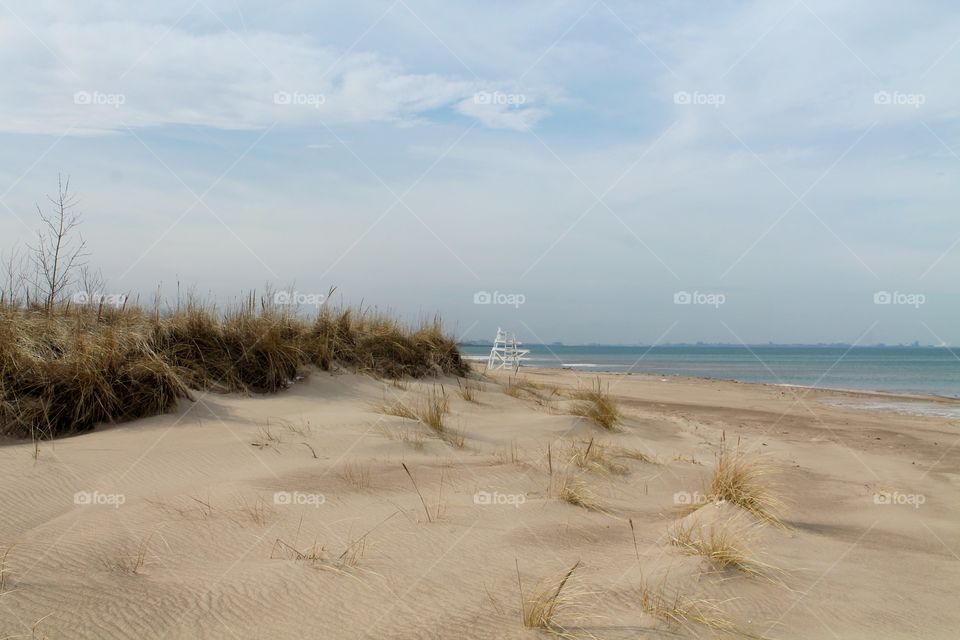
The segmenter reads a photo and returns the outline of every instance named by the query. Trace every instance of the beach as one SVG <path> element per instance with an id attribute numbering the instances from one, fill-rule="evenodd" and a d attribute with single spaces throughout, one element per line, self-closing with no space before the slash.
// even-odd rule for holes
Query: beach
<path id="1" fill-rule="evenodd" d="M 917 415 L 875 408 L 877 399 L 900 406 L 918 398 L 676 377 L 597 374 L 558 369 L 523 369 L 518 376 L 473 374 L 471 383 L 451 377 L 391 382 L 336 369 L 312 372 L 285 391 L 269 395 L 195 393 L 195 401 L 181 400 L 175 413 L 98 427 L 92 432 L 40 443 L 7 439 L 0 446 L 5 481 L 0 488 L 0 637 L 52 638 L 523 638 L 537 635 L 523 624 L 539 593 L 560 592 L 545 632 L 576 637 L 954 638 L 960 622 L 955 590 L 960 581 L 960 502 L 960 429 L 948 415 Z M 711 493 L 710 483 L 721 449 L 762 465 L 761 483 L 778 501 L 765 519 Z M 572 413 L 576 391 L 598 385 L 620 408 L 620 425 L 610 430 Z M 730 533 L 742 558 L 722 568 L 686 543 L 707 529 Z M 439 428 L 391 413 L 427 401 L 433 393 L 450 405 Z M 925 397 L 925 404 L 956 410 L 958 401 Z"/>

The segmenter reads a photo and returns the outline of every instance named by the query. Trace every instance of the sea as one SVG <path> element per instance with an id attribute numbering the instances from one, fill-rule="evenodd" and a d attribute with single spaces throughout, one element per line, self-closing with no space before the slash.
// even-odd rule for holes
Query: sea
<path id="1" fill-rule="evenodd" d="M 530 349 L 523 365 L 536 367 L 567 368 L 583 372 L 613 372 L 696 377 L 782 385 L 960 398 L 960 357 L 948 348 L 876 346 L 863 347 L 777 346 L 579 346 L 524 344 L 521 348 Z M 461 351 L 466 358 L 477 361 L 486 361 L 491 346 L 461 345 Z"/>

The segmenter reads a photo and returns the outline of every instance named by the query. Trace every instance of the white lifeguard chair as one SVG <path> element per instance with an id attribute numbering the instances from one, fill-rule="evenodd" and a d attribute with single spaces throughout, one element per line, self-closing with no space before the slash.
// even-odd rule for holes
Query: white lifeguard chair
<path id="1" fill-rule="evenodd" d="M 498 327 L 497 334 L 487 362 L 486 370 L 512 369 L 517 373 L 523 359 L 530 351 L 518 348 L 521 343 L 517 341 L 515 334 L 507 332 Z"/>

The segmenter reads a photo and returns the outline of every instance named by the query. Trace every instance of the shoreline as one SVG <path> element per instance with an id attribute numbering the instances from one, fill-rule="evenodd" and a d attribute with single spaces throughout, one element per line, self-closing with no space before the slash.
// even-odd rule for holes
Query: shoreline
<path id="1" fill-rule="evenodd" d="M 825 393 L 891 399 L 899 399 L 907 401 L 924 401 L 960 406 L 960 397 L 955 397 L 932 394 L 921 394 L 879 390 L 867 390 L 813 386 L 787 383 L 753 382 L 729 378 L 721 378 L 705 376 L 692 376 L 677 374 L 657 374 L 646 372 L 603 371 L 581 372 L 591 377 L 598 376 L 616 376 L 646 379 L 657 379 L 684 380 L 694 382 L 722 383 L 772 388 L 786 388 Z M 564 371 L 575 375 L 581 371 L 570 367 L 541 367 L 524 365 L 520 369 L 521 374 L 525 370 L 538 372 Z M 474 361 L 464 359 L 472 366 Z M 474 368 L 479 373 L 485 372 Z"/>

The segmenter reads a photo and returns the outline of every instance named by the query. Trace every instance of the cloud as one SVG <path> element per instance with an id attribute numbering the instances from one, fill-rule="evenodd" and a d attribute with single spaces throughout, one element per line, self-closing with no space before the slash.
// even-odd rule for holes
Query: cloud
<path id="1" fill-rule="evenodd" d="M 546 109 L 527 105 L 528 96 L 524 94 L 481 90 L 470 97 L 459 102 L 456 107 L 460 113 L 477 119 L 485 126 L 496 129 L 507 129 L 521 131 L 526 131 L 532 128 L 549 113 Z"/>
<path id="2" fill-rule="evenodd" d="M 413 122 L 436 110 L 449 109 L 478 119 L 488 127 L 519 129 L 534 125 L 545 113 L 542 109 L 524 109 L 502 112 L 464 109 L 459 106 L 477 92 L 477 82 L 448 74 L 411 72 L 399 61 L 377 53 L 345 51 L 317 45 L 305 38 L 260 31 L 239 35 L 229 31 L 194 33 L 162 25 L 122 22 L 33 25 L 33 34 L 11 18 L 0 23 L 6 41 L 0 47 L 0 64 L 8 69 L 5 96 L 0 107 L 0 130 L 10 132 L 58 134 L 95 134 L 166 125 L 195 125 L 226 129 L 257 129 L 277 124 L 291 127 L 381 122 Z"/>

